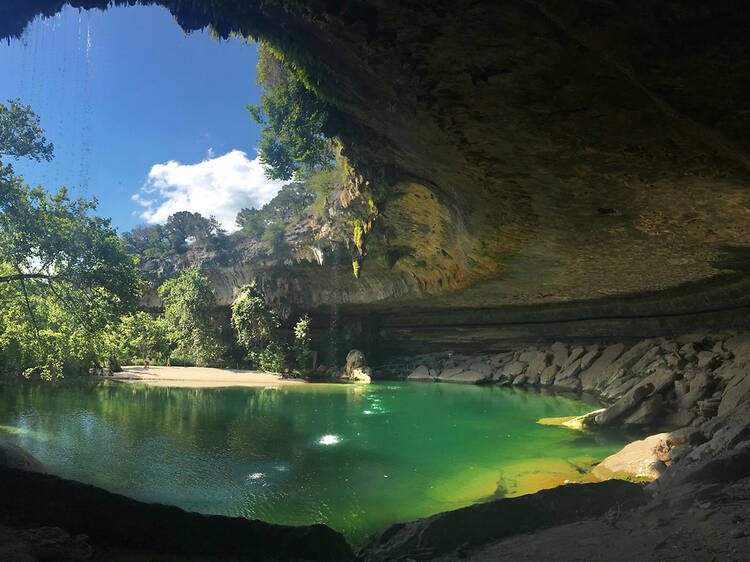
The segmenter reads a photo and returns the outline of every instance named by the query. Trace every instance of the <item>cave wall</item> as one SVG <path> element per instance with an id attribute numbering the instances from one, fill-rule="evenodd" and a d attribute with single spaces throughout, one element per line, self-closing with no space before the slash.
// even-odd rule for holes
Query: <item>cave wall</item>
<path id="1" fill-rule="evenodd" d="M 749 10 L 737 0 L 702 5 L 685 0 L 667 4 L 595 0 L 574 3 L 555 0 L 454 1 L 256 2 L 161 0 L 186 30 L 210 24 L 222 35 L 234 31 L 269 40 L 307 72 L 318 93 L 335 106 L 328 128 L 343 141 L 344 151 L 362 177 L 377 187 L 379 214 L 358 281 L 347 264 L 329 263 L 320 266 L 291 259 L 261 262 L 240 253 L 227 263 L 203 262 L 224 305 L 242 283 L 256 278 L 287 314 L 316 307 L 323 326 L 330 315 L 365 315 L 392 349 L 425 345 L 463 346 L 473 337 L 480 344 L 568 333 L 582 338 L 679 329 L 702 322 L 734 324 L 747 304 L 736 291 L 713 288 L 743 281 L 750 271 L 750 190 L 748 186 L 750 128 Z M 36 13 L 52 14 L 63 6 L 60 0 L 36 0 L 0 10 L 0 37 L 14 36 Z M 107 7 L 104 0 L 73 0 L 74 7 Z M 395 262 L 377 247 L 407 248 Z M 670 304 L 687 286 L 693 296 Z"/>

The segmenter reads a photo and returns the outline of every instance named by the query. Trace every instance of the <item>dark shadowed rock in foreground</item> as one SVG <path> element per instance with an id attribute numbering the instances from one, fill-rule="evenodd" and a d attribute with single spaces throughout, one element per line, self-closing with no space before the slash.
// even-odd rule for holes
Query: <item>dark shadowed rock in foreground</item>
<path id="1" fill-rule="evenodd" d="M 9 442 L 0 439 L 0 467 L 12 468 L 22 470 L 42 473 L 46 473 L 47 471 L 43 464 L 25 450 Z"/>
<path id="2" fill-rule="evenodd" d="M 123 549 L 165 553 L 171 555 L 202 556 L 218 560 L 353 560 L 352 552 L 342 535 L 324 525 L 292 526 L 275 525 L 256 520 L 190 513 L 176 507 L 141 502 L 88 485 L 54 476 L 0 467 L 0 524 L 26 528 L 55 526 L 74 534 L 85 533 L 96 547 L 104 549 Z"/>
<path id="3" fill-rule="evenodd" d="M 461 551 L 512 535 L 532 531 L 601 515 L 616 506 L 634 507 L 645 502 L 646 497 L 641 486 L 624 481 L 613 480 L 595 484 L 574 484 L 541 491 L 535 494 L 493 501 L 439 514 L 412 522 L 396 524 L 370 536 L 358 549 L 357 554 L 360 559 L 374 562 L 379 561 L 409 559 L 429 559 L 453 553 L 460 556 Z"/>

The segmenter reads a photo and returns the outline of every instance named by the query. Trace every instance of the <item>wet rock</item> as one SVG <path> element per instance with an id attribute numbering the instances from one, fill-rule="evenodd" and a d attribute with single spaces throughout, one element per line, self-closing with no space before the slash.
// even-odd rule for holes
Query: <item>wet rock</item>
<path id="1" fill-rule="evenodd" d="M 526 383 L 527 379 L 526 375 L 522 374 L 520 374 L 514 378 L 511 384 L 514 386 L 517 386 L 522 385 Z"/>
<path id="2" fill-rule="evenodd" d="M 659 477 L 666 469 L 663 459 L 668 458 L 669 446 L 668 441 L 670 433 L 660 433 L 628 444 L 620 451 L 608 457 L 593 469 L 592 475 L 601 480 L 625 476 L 653 480 Z"/>
<path id="3" fill-rule="evenodd" d="M 594 361 L 599 355 L 599 349 L 595 348 L 590 350 L 581 357 L 580 363 L 581 371 L 588 369 L 592 365 Z"/>
<path id="4" fill-rule="evenodd" d="M 581 385 L 584 390 L 591 390 L 603 383 L 610 367 L 614 362 L 623 352 L 625 348 L 625 344 L 619 343 L 610 346 L 604 349 L 599 357 L 593 363 L 590 367 L 584 369 L 580 374 Z"/>
<path id="5" fill-rule="evenodd" d="M 424 365 L 420 365 L 414 369 L 414 370 L 407 378 L 408 381 L 423 382 L 434 382 L 434 378 L 431 373 L 429 368 Z"/>
<path id="6" fill-rule="evenodd" d="M 42 473 L 48 473 L 43 464 L 25 450 L 11 443 L 0 439 L 0 467 L 12 468 L 27 471 Z"/>

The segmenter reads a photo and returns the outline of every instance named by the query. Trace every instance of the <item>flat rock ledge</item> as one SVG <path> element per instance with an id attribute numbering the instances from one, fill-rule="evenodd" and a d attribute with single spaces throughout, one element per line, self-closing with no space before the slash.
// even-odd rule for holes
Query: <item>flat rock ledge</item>
<path id="1" fill-rule="evenodd" d="M 57 527 L 72 535 L 85 534 L 96 551 L 130 551 L 138 554 L 137 559 L 146 559 L 145 553 L 159 560 L 162 555 L 193 557 L 199 556 L 217 560 L 312 560 L 345 561 L 354 559 L 352 551 L 342 535 L 324 525 L 288 526 L 271 524 L 256 520 L 187 512 L 177 507 L 141 502 L 89 485 L 51 475 L 0 467 L 0 525 L 29 529 L 45 527 Z"/>
<path id="2" fill-rule="evenodd" d="M 641 485 L 615 480 L 605 482 L 592 484 L 572 484 L 538 492 L 530 495 L 501 499 L 479 504 L 406 523 L 395 524 L 368 537 L 356 552 L 358 559 L 370 562 L 382 562 L 396 560 L 424 560 L 444 556 L 460 558 L 464 549 L 470 549 L 509 536 L 533 531 L 602 515 L 615 506 L 634 507 L 641 505 L 647 500 Z"/>

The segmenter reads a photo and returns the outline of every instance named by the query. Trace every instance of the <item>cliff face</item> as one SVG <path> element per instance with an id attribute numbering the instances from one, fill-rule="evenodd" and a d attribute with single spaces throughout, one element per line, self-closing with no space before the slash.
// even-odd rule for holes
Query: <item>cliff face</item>
<path id="1" fill-rule="evenodd" d="M 337 110 L 328 127 L 342 139 L 347 157 L 381 195 L 359 280 L 352 278 L 351 264 L 329 255 L 318 265 L 320 237 L 297 238 L 295 253 L 278 260 L 257 259 L 241 252 L 220 264 L 200 257 L 212 274 L 220 301 L 229 302 L 235 289 L 249 279 L 259 279 L 274 299 L 288 308 L 328 307 L 332 315 L 340 307 L 387 316 L 404 309 L 429 314 L 450 307 L 477 324 L 475 309 L 494 309 L 496 317 L 532 314 L 556 321 L 559 302 L 600 309 L 594 316 L 606 317 L 614 307 L 620 316 L 632 315 L 633 295 L 652 295 L 638 301 L 636 316 L 661 316 L 676 295 L 692 290 L 679 312 L 736 306 L 733 289 L 714 290 L 724 282 L 739 283 L 748 275 L 750 196 L 748 185 L 750 134 L 750 67 L 746 63 L 750 14 L 739 1 L 700 5 L 685 1 L 644 5 L 624 1 L 575 3 L 546 0 L 421 2 L 384 0 L 245 3 L 160 0 L 188 30 L 211 23 L 221 34 L 233 31 L 259 36 L 278 46 L 307 70 L 321 92 L 334 101 Z M 0 26 L 0 36 L 13 35 L 37 12 L 55 13 L 62 1 L 35 0 L 18 9 Z M 106 7 L 104 0 L 73 0 L 73 5 Z"/>

